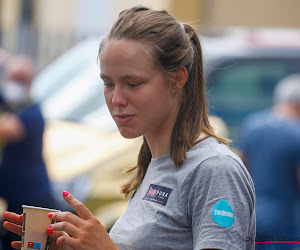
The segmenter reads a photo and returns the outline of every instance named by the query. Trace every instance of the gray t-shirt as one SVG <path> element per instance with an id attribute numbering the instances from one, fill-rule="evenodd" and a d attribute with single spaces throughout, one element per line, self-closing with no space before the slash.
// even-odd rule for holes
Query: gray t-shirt
<path id="1" fill-rule="evenodd" d="M 209 138 L 197 144 L 187 152 L 187 158 L 181 168 L 175 169 L 169 154 L 160 157 L 156 159 L 152 159 L 142 183 L 128 204 L 127 209 L 110 231 L 111 238 L 120 249 L 206 249 L 210 248 L 223 249 L 254 249 L 254 244 L 250 244 L 251 240 L 255 238 L 255 230 L 256 226 L 254 205 L 255 201 L 254 187 L 250 176 L 240 159 L 226 146 L 220 143 L 214 138 Z"/>

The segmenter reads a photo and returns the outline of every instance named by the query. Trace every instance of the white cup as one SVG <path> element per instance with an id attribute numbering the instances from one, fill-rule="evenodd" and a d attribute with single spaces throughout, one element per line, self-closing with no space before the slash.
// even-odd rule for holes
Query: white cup
<path id="1" fill-rule="evenodd" d="M 47 228 L 52 224 L 56 222 L 48 218 L 48 214 L 51 212 L 58 212 L 59 210 L 44 208 L 31 206 L 23 205 L 23 215 L 22 238 L 22 245 L 21 250 L 52 250 L 57 249 L 56 243 L 52 239 L 47 233 Z"/>

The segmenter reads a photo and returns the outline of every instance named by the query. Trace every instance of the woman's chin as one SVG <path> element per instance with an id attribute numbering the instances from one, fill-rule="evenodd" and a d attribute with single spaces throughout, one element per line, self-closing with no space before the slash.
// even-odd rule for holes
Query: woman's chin
<path id="1" fill-rule="evenodd" d="M 133 139 L 141 136 L 143 134 L 136 132 L 138 131 L 131 131 L 127 129 L 122 129 L 122 128 L 120 129 L 119 127 L 119 131 L 122 136 L 127 139 Z"/>

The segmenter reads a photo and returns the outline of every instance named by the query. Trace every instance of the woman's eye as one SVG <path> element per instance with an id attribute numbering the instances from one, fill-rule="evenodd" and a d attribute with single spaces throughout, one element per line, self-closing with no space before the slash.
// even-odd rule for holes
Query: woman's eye
<path id="1" fill-rule="evenodd" d="M 129 83 L 131 84 L 127 84 L 132 88 L 134 88 L 140 85 L 141 84 L 135 83 Z"/>
<path id="2" fill-rule="evenodd" d="M 104 83 L 104 86 L 107 87 L 113 87 L 115 85 L 112 83 Z"/>

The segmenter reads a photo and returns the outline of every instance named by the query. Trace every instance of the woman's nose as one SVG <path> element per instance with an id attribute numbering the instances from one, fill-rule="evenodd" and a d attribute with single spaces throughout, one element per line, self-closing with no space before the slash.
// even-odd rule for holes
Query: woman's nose
<path id="1" fill-rule="evenodd" d="M 119 87 L 115 87 L 114 92 L 112 99 L 112 104 L 115 105 L 123 105 L 125 106 L 127 102 L 126 103 L 126 99 L 125 95 L 124 90 L 121 90 L 123 89 Z"/>

